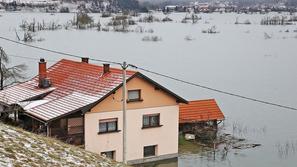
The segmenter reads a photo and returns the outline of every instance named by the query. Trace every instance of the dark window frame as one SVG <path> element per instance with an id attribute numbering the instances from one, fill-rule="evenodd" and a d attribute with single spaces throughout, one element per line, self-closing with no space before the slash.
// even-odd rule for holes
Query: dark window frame
<path id="1" fill-rule="evenodd" d="M 143 156 L 144 158 L 156 156 L 157 154 L 157 145 L 151 145 L 147 146 L 144 146 L 143 149 Z M 148 152 L 151 150 L 150 149 L 154 151 L 152 152 Z M 148 149 L 149 149 L 149 150 L 145 150 Z"/>
<path id="2" fill-rule="evenodd" d="M 143 115 L 142 122 L 142 129 L 150 128 L 154 128 L 164 126 L 160 124 L 160 113 L 156 113 L 158 114 L 151 114 Z M 155 126 L 152 122 L 152 118 L 157 116 L 158 117 L 158 121 L 156 125 Z M 149 120 L 149 124 L 147 125 L 144 124 L 145 121 L 144 120 L 147 116 Z"/>
<path id="3" fill-rule="evenodd" d="M 98 134 L 112 133 L 116 132 L 120 132 L 120 130 L 118 130 L 118 118 L 111 118 L 109 119 L 103 119 L 99 120 L 98 129 L 99 127 L 98 132 Z M 111 122 L 115 122 L 115 130 L 109 130 L 109 123 L 113 123 Z M 105 124 L 105 128 L 106 127 L 104 131 L 100 131 L 100 124 Z"/>
<path id="4" fill-rule="evenodd" d="M 143 100 L 141 96 L 141 89 L 134 89 L 132 90 L 128 90 L 127 97 L 127 102 L 138 102 L 143 101 Z M 129 99 L 129 92 L 134 92 L 132 91 L 137 91 L 139 96 L 138 98 L 133 99 Z"/>
<path id="5" fill-rule="evenodd" d="M 104 153 L 108 159 L 109 158 L 115 160 L 115 150 L 111 151 L 105 151 L 100 153 L 100 154 L 102 157 Z M 111 153 L 112 156 L 110 157 L 111 156 L 107 156 Z"/>

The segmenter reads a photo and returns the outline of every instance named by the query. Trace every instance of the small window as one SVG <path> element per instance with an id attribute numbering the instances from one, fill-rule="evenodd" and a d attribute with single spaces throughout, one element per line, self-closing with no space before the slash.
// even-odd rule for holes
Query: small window
<path id="1" fill-rule="evenodd" d="M 141 101 L 141 90 L 128 90 L 128 102 L 135 101 Z"/>
<path id="2" fill-rule="evenodd" d="M 155 114 L 151 115 L 144 115 L 143 118 L 143 128 L 153 127 L 157 127 L 160 126 L 160 114 Z"/>
<path id="3" fill-rule="evenodd" d="M 118 131 L 117 123 L 118 121 L 116 117 L 115 119 L 111 119 L 99 120 L 99 133 L 105 133 Z"/>
<path id="4" fill-rule="evenodd" d="M 82 117 L 78 117 L 76 118 L 70 118 L 66 121 L 68 121 L 67 124 L 67 128 L 68 130 L 67 129 L 68 134 L 78 134 L 83 133 L 84 128 L 83 123 L 83 119 Z M 62 125 L 63 120 L 61 123 Z"/>
<path id="5" fill-rule="evenodd" d="M 146 157 L 155 156 L 156 154 L 156 145 L 152 145 L 154 146 L 145 146 L 144 149 L 144 157 Z"/>
<path id="6" fill-rule="evenodd" d="M 105 152 L 101 152 L 101 155 L 106 157 L 110 159 L 114 159 L 115 157 L 115 151 L 109 151 Z"/>

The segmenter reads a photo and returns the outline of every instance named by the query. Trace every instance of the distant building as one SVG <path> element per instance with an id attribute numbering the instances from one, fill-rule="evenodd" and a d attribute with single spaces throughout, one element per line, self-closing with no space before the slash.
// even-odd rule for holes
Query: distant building
<path id="1" fill-rule="evenodd" d="M 176 10 L 177 8 L 177 6 L 175 5 L 168 5 L 164 7 L 165 11 L 168 12 L 172 12 Z"/>
<path id="2" fill-rule="evenodd" d="M 7 4 L 14 4 L 19 6 L 23 5 L 32 6 L 41 7 L 48 6 L 52 6 L 60 4 L 60 1 L 57 0 L 0 0 L 0 2 L 2 1 L 2 3 Z"/>
<path id="3" fill-rule="evenodd" d="M 198 2 L 197 7 L 200 13 L 201 12 L 209 12 L 210 10 L 210 4 L 208 3 L 199 3 Z"/>

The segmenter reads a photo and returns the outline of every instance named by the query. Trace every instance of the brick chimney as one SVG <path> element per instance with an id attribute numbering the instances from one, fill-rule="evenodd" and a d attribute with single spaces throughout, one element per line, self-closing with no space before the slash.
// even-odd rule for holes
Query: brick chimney
<path id="1" fill-rule="evenodd" d="M 110 72 L 110 64 L 103 64 L 103 74 L 105 74 L 109 72 Z"/>
<path id="2" fill-rule="evenodd" d="M 50 87 L 50 81 L 47 77 L 47 71 L 46 62 L 44 58 L 41 58 L 39 62 L 39 86 L 38 84 L 39 88 L 46 88 Z"/>
<path id="3" fill-rule="evenodd" d="M 85 63 L 89 63 L 89 58 L 87 57 L 83 57 L 82 56 L 81 61 Z"/>
<path id="4" fill-rule="evenodd" d="M 40 84 L 42 79 L 43 81 L 46 77 L 47 79 L 46 64 L 45 59 L 43 58 L 41 58 L 39 62 L 39 82 Z"/>

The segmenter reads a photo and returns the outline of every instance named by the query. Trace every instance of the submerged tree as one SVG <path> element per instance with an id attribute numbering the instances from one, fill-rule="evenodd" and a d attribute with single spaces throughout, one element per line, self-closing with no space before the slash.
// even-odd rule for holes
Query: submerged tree
<path id="1" fill-rule="evenodd" d="M 76 18 L 74 19 L 74 23 L 77 27 L 79 29 L 83 29 L 95 27 L 94 21 L 92 17 L 87 14 L 87 13 L 81 11 L 76 14 Z"/>
<path id="2" fill-rule="evenodd" d="M 2 90 L 6 87 L 19 82 L 20 80 L 25 79 L 23 72 L 27 69 L 27 66 L 23 64 L 17 65 L 10 67 L 6 66 L 9 64 L 9 60 L 8 56 L 5 52 L 1 46 L 0 49 L 0 90 Z"/>

